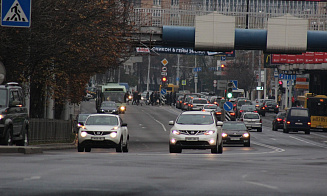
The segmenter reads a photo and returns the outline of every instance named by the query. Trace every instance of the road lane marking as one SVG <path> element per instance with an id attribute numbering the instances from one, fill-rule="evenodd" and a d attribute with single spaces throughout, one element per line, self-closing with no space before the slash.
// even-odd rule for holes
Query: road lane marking
<path id="1" fill-rule="evenodd" d="M 317 146 L 323 148 L 327 148 L 326 146 L 324 146 L 310 142 L 299 138 L 293 136 L 289 136 L 289 137 L 302 142 L 313 145 L 313 146 Z"/>
<path id="2" fill-rule="evenodd" d="M 30 180 L 37 180 L 41 179 L 41 176 L 32 176 L 29 178 L 24 178 L 25 181 Z"/>
<path id="3" fill-rule="evenodd" d="M 265 184 L 254 182 L 250 181 L 246 181 L 246 183 L 255 185 L 267 188 L 276 190 L 279 189 L 278 187 Z"/>
<path id="4" fill-rule="evenodd" d="M 159 121 L 150 115 L 151 114 L 145 113 L 146 114 L 149 116 L 155 121 L 160 124 L 165 132 L 167 131 L 164 125 Z"/>

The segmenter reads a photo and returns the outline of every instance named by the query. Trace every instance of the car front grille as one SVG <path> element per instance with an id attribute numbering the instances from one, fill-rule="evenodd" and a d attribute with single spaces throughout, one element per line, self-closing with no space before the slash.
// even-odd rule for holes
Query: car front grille
<path id="1" fill-rule="evenodd" d="M 96 131 L 95 131 L 87 131 L 87 134 L 94 135 L 107 135 L 111 133 L 111 132 Z"/>
<path id="2" fill-rule="evenodd" d="M 180 130 L 180 134 L 185 135 L 205 135 L 203 134 L 207 131 L 199 130 Z"/>

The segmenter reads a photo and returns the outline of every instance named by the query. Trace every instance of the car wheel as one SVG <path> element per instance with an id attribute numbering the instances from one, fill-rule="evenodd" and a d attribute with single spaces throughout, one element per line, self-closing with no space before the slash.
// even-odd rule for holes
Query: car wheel
<path id="1" fill-rule="evenodd" d="M 223 153 L 223 142 L 221 142 L 221 143 L 218 147 L 218 153 L 221 154 Z"/>
<path id="2" fill-rule="evenodd" d="M 289 133 L 289 130 L 286 128 L 284 128 L 283 131 L 283 133 Z"/>
<path id="3" fill-rule="evenodd" d="M 262 132 L 262 128 L 258 128 L 257 131 L 258 132 Z"/>
<path id="4" fill-rule="evenodd" d="M 244 143 L 245 148 L 246 147 L 250 147 L 250 139 L 248 142 Z"/>
<path id="5" fill-rule="evenodd" d="M 128 152 L 129 139 L 128 138 L 124 147 L 123 145 L 123 152 Z"/>
<path id="6" fill-rule="evenodd" d="M 306 130 L 305 133 L 306 134 L 310 134 L 310 130 Z"/>
<path id="7" fill-rule="evenodd" d="M 83 146 L 78 143 L 78 144 L 77 148 L 78 152 L 84 152 L 84 148 L 85 150 L 84 146 Z"/>
<path id="8" fill-rule="evenodd" d="M 85 147 L 85 152 L 91 152 L 91 147 Z"/>
<path id="9" fill-rule="evenodd" d="M 272 129 L 273 131 L 277 131 L 275 124 L 272 124 Z"/>
<path id="10" fill-rule="evenodd" d="M 117 144 L 116 148 L 116 152 L 123 152 L 123 139 L 122 135 L 119 143 L 120 144 Z"/>
<path id="11" fill-rule="evenodd" d="M 19 146 L 28 146 L 28 132 L 26 129 L 22 134 L 22 139 L 17 142 L 16 145 Z"/>
<path id="12" fill-rule="evenodd" d="M 169 152 L 172 153 L 181 153 L 182 152 L 182 148 L 180 147 L 175 146 L 173 145 L 169 145 Z"/>
<path id="13" fill-rule="evenodd" d="M 5 136 L 1 141 L 1 145 L 2 144 L 10 146 L 13 145 L 13 139 L 12 132 L 11 128 L 8 128 Z"/>

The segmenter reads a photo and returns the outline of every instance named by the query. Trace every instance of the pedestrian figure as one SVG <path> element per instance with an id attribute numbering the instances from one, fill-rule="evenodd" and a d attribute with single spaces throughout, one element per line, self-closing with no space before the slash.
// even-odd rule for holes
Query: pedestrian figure
<path id="1" fill-rule="evenodd" d="M 18 21 L 21 21 L 20 12 L 20 10 L 18 10 L 18 4 L 19 6 L 18 2 L 16 5 L 11 8 L 11 12 L 12 12 L 16 13 L 9 19 L 12 20 L 15 18 L 16 18 L 16 15 L 18 17 Z M 14 20 L 17 21 L 17 19 Z"/>

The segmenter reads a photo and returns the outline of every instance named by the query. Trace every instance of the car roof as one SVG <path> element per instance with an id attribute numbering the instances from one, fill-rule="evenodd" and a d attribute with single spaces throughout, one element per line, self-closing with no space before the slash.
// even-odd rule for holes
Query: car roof
<path id="1" fill-rule="evenodd" d="M 211 112 L 201 111 L 187 111 L 180 113 L 184 115 L 185 113 L 185 115 L 198 114 L 204 114 L 211 115 L 212 113 Z"/>
<path id="2" fill-rule="evenodd" d="M 260 116 L 258 113 L 254 112 L 247 112 L 243 113 L 243 115 L 248 114 L 255 114 Z"/>
<path id="3" fill-rule="evenodd" d="M 115 114 L 106 114 L 100 113 L 102 114 L 96 113 L 98 114 L 91 114 L 88 116 L 107 116 L 120 117 Z"/>

